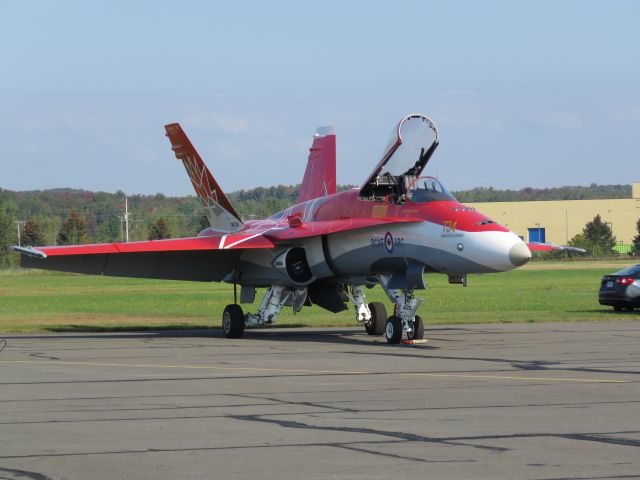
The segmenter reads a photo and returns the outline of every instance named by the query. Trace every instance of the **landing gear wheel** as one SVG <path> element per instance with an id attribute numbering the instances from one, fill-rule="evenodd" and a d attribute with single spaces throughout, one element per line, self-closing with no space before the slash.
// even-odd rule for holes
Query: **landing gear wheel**
<path id="1" fill-rule="evenodd" d="M 422 340 L 424 337 L 424 326 L 421 317 L 416 315 L 414 321 L 413 327 L 413 331 L 408 334 L 408 338 L 411 340 Z"/>
<path id="2" fill-rule="evenodd" d="M 222 320 L 222 327 L 225 338 L 241 338 L 244 332 L 245 320 L 242 308 L 236 304 L 229 304 L 224 310 Z"/>
<path id="3" fill-rule="evenodd" d="M 613 308 L 615 312 L 620 312 L 624 309 L 622 307 L 618 306 L 614 306 Z"/>
<path id="4" fill-rule="evenodd" d="M 392 344 L 396 344 L 400 343 L 402 336 L 403 331 L 402 328 L 402 322 L 400 318 L 394 315 L 394 316 L 389 317 L 386 324 L 385 335 L 388 343 Z"/>
<path id="5" fill-rule="evenodd" d="M 386 309 L 383 303 L 379 302 L 371 302 L 368 306 L 370 310 L 371 314 L 371 320 L 365 323 L 365 328 L 366 332 L 370 335 L 374 335 L 378 336 L 382 335 L 385 331 L 385 323 L 387 316 Z"/>

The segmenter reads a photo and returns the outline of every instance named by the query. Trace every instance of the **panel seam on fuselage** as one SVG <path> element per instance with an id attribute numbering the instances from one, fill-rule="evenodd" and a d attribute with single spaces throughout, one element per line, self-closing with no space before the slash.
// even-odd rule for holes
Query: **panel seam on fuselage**
<path id="1" fill-rule="evenodd" d="M 329 253 L 328 239 L 328 235 L 322 235 L 321 238 L 322 249 L 326 264 L 335 277 L 336 275 L 336 267 Z"/>

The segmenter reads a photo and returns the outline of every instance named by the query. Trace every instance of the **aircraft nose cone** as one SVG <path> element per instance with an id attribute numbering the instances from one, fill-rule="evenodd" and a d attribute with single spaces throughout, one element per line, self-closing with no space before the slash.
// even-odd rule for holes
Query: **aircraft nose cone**
<path id="1" fill-rule="evenodd" d="M 531 253 L 527 246 L 523 243 L 517 243 L 512 246 L 509 252 L 509 259 L 514 266 L 519 267 L 526 264 L 531 258 Z"/>

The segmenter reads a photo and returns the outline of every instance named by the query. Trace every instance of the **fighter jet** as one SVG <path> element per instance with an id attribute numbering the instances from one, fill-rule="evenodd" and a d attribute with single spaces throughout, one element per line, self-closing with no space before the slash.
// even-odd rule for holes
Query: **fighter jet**
<path id="1" fill-rule="evenodd" d="M 149 241 L 31 248 L 13 247 L 21 254 L 23 267 L 111 276 L 225 282 L 234 285 L 234 300 L 222 312 L 222 329 L 225 337 L 242 338 L 245 328 L 274 324 L 285 305 L 299 313 L 305 306 L 316 305 L 332 312 L 344 311 L 349 303 L 355 308 L 355 318 L 370 335 L 384 335 L 389 343 L 424 339 L 424 324 L 417 312 L 421 302 L 415 291 L 426 289 L 423 275 L 433 273 L 448 275 L 449 283 L 466 285 L 467 275 L 509 271 L 525 264 L 532 258 L 530 249 L 547 250 L 562 248 L 546 245 L 528 245 L 511 231 L 474 209 L 459 203 L 437 178 L 421 175 L 439 144 L 439 130 L 431 119 L 423 114 L 410 114 L 400 120 L 380 160 L 359 188 L 336 192 L 336 136 L 333 127 L 319 128 L 315 134 L 296 204 L 263 220 L 243 221 L 208 169 L 179 124 L 166 124 L 165 129 L 175 155 L 184 165 L 211 225 L 195 237 Z M 393 304 L 393 314 L 389 316 L 383 302 L 367 302 L 365 291 L 379 285 Z M 258 305 L 246 313 L 241 306 L 255 304 L 257 289 L 266 289 Z"/>

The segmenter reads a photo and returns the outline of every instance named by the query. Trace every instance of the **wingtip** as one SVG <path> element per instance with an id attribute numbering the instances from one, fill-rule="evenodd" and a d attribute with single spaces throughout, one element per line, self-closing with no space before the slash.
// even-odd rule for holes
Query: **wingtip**
<path id="1" fill-rule="evenodd" d="M 29 247 L 13 246 L 11 248 L 15 251 L 19 252 L 21 254 L 35 258 L 39 258 L 43 259 L 48 257 L 45 253 L 30 246 Z"/>

